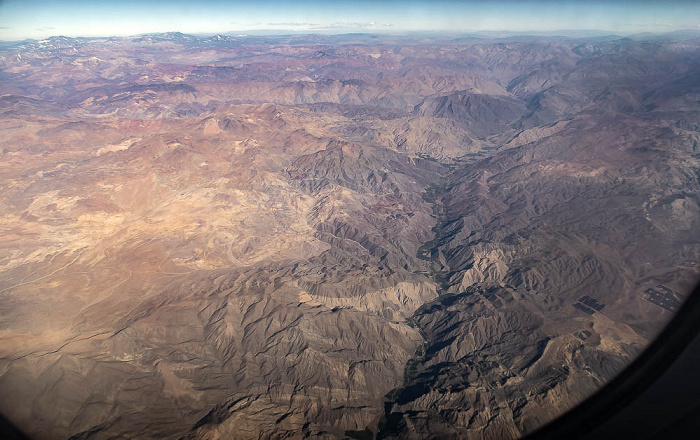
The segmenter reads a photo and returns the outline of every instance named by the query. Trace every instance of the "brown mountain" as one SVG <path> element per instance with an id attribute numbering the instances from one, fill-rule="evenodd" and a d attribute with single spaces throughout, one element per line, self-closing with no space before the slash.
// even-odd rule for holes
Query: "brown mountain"
<path id="1" fill-rule="evenodd" d="M 383 36 L 197 37 L 171 33 L 131 38 L 50 40 L 3 45 L 0 51 L 0 391 L 0 411 L 33 438 L 453 438 L 514 438 L 547 422 L 604 384 L 641 351 L 672 315 L 698 277 L 700 215 L 698 71 L 700 64 L 700 39 L 539 38 L 487 39 Z"/>

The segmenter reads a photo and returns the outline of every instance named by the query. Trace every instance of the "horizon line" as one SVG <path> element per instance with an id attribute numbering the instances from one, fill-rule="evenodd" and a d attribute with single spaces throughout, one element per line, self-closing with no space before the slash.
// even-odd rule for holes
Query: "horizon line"
<path id="1" fill-rule="evenodd" d="M 228 37 L 250 37 L 275 36 L 280 37 L 290 35 L 304 36 L 309 35 L 337 36 L 350 35 L 403 36 L 422 34 L 458 36 L 474 36 L 500 34 L 506 34 L 510 37 L 527 36 L 558 37 L 573 37 L 569 34 L 599 34 L 596 36 L 626 37 L 644 35 L 662 36 L 666 35 L 688 33 L 700 35 L 700 29 L 687 28 L 670 31 L 661 31 L 621 32 L 612 30 L 590 29 L 566 29 L 535 31 L 531 30 L 515 30 L 503 29 L 463 31 L 451 30 L 418 29 L 406 30 L 366 31 L 347 29 L 320 29 L 310 30 L 262 28 L 257 29 L 233 30 L 222 32 L 184 32 L 177 30 L 158 32 L 148 32 L 125 35 L 82 35 L 74 36 L 63 34 L 50 35 L 43 38 L 30 38 L 7 40 L 0 38 L 0 42 L 9 43 L 19 43 L 31 41 L 41 41 L 54 38 L 91 39 L 114 38 L 133 38 L 171 34 L 177 34 L 201 38 L 213 37 L 218 35 Z"/>

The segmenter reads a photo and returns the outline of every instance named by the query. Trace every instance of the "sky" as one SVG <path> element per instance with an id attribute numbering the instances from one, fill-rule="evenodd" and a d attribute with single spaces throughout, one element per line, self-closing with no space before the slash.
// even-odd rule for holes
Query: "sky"
<path id="1" fill-rule="evenodd" d="M 176 31 L 195 34 L 242 33 L 249 31 L 343 33 L 347 32 L 400 33 L 411 31 L 477 32 L 484 31 L 537 32 L 568 30 L 600 30 L 623 35 L 645 32 L 661 33 L 687 29 L 700 30 L 700 0 L 592 0 L 584 1 L 562 0 L 472 0 L 435 0 L 431 1 L 363 0 L 306 1 L 276 0 L 241 1 L 209 0 L 195 1 L 173 0 L 168 1 L 130 0 L 111 1 L 95 0 L 56 1 L 52 0 L 0 0 L 0 40 L 39 39 L 57 35 L 77 37 L 136 35 L 146 33 Z"/>

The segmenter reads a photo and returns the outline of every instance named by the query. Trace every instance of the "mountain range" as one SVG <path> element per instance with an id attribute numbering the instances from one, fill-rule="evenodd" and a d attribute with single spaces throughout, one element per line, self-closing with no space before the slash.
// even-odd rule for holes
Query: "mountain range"
<path id="1" fill-rule="evenodd" d="M 1 45 L 0 57 L 0 412 L 35 439 L 169 438 L 486 439 L 516 438 L 543 425 L 597 390 L 642 351 L 671 317 L 700 276 L 700 39 L 696 35 L 484 38 L 412 35 L 193 36 L 171 33 L 119 38 L 54 38 Z"/>

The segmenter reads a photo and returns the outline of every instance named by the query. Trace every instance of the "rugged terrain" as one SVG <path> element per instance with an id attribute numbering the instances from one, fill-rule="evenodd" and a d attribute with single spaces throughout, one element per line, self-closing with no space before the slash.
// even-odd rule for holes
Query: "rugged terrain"
<path id="1" fill-rule="evenodd" d="M 515 438 L 545 423 L 600 387 L 647 345 L 697 280 L 700 240 L 700 40 L 694 36 L 496 39 L 399 36 L 196 37 L 172 33 L 128 38 L 74 39 L 61 37 L 2 45 L 0 58 L 0 411 L 33 438 L 424 438 L 432 436 L 475 439 Z"/>

